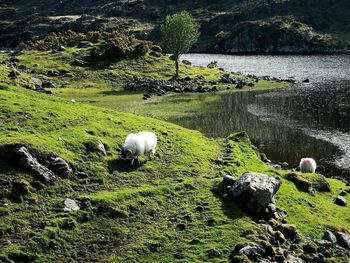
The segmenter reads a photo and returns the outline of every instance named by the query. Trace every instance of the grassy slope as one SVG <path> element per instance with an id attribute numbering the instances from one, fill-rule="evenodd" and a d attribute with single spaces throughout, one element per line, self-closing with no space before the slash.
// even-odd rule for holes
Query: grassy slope
<path id="1" fill-rule="evenodd" d="M 3 162 L 0 170 L 3 193 L 1 200 L 1 251 L 17 260 L 21 251 L 38 254 L 40 262 L 47 260 L 104 260 L 115 258 L 132 261 L 152 258 L 160 261 L 172 260 L 178 249 L 187 259 L 204 261 L 206 250 L 212 247 L 229 251 L 232 244 L 241 239 L 239 235 L 244 230 L 252 227 L 250 221 L 235 207 L 228 207 L 226 211 L 221 209 L 221 202 L 209 192 L 213 179 L 218 174 L 210 160 L 216 158 L 220 153 L 218 143 L 205 138 L 200 133 L 159 121 L 63 101 L 57 98 L 51 98 L 18 88 L 2 86 L 1 95 L 1 116 L 5 116 L 1 122 L 0 145 L 15 143 L 23 143 L 39 152 L 56 154 L 68 160 L 76 170 L 73 176 L 53 186 L 38 190 L 34 188 L 34 177 Z M 129 133 L 138 130 L 152 130 L 159 136 L 159 146 L 155 160 L 133 168 L 119 162 L 117 157 L 125 136 Z M 24 179 L 31 184 L 31 193 L 22 204 L 9 201 L 6 196 L 13 180 Z M 74 213 L 62 213 L 64 196 L 79 199 L 90 196 L 91 204 L 82 211 Z M 109 155 L 105 158 L 95 153 L 88 153 L 84 144 L 92 141 L 101 141 L 108 146 Z M 214 218 L 219 226 L 211 227 L 206 225 L 208 218 Z M 196 238 L 200 240 L 199 244 L 190 246 L 189 241 Z M 186 230 L 178 231 L 178 224 L 186 224 Z M 197 212 L 197 206 L 203 207 L 205 211 Z M 6 245 L 5 240 L 11 240 L 12 245 Z M 110 211 L 117 211 L 111 215 Z"/>
<path id="2" fill-rule="evenodd" d="M 117 112 L 105 108 L 120 109 L 165 119 L 169 116 L 194 113 L 210 101 L 216 99 L 214 95 L 193 94 L 189 95 L 176 95 L 170 94 L 143 102 L 140 93 L 130 94 L 120 90 L 125 77 L 134 74 L 150 77 L 168 78 L 166 65 L 171 66 L 171 60 L 146 57 L 147 61 L 154 60 L 155 71 L 147 67 L 141 68 L 138 60 L 114 62 L 113 66 L 119 66 L 120 70 L 74 68 L 70 66 L 71 54 L 78 50 L 68 49 L 63 56 L 46 53 L 27 52 L 19 58 L 27 68 L 17 83 L 26 82 L 32 75 L 42 77 L 41 72 L 30 73 L 35 63 L 43 71 L 65 67 L 72 75 L 65 78 L 51 77 L 59 86 L 67 82 L 71 87 L 53 91 L 66 99 L 38 94 L 21 88 L 2 85 L 0 89 L 1 120 L 0 125 L 0 146 L 9 143 L 23 143 L 42 153 L 53 153 L 67 159 L 76 171 L 72 177 L 61 182 L 54 186 L 41 189 L 31 175 L 3 161 L 0 170 L 1 177 L 0 246 L 3 254 L 17 261 L 35 256 L 40 263 L 48 260 L 105 261 L 150 261 L 173 261 L 175 257 L 184 262 L 225 261 L 236 243 L 248 238 L 249 229 L 258 229 L 237 207 L 222 200 L 211 193 L 210 188 L 221 180 L 220 168 L 210 161 L 221 155 L 220 147 L 228 145 L 205 138 L 199 133 L 160 121 Z M 304 234 L 320 238 L 326 228 L 350 230 L 348 216 L 350 208 L 334 206 L 332 197 L 346 186 L 337 180 L 329 180 L 334 194 L 311 194 L 299 192 L 292 183 L 284 179 L 285 172 L 273 170 L 262 163 L 247 140 L 229 141 L 233 153 L 226 159 L 230 162 L 223 172 L 239 175 L 246 171 L 259 171 L 278 177 L 284 182 L 276 198 L 277 204 L 288 212 L 288 221 L 296 225 Z M 133 168 L 124 165 L 116 159 L 126 134 L 142 129 L 155 131 L 160 139 L 155 161 Z M 22 179 L 30 183 L 31 192 L 22 203 L 15 203 L 7 198 L 13 181 Z M 74 213 L 62 213 L 64 197 L 72 197 L 81 201 L 85 196 L 90 200 L 82 211 Z M 103 158 L 99 153 L 87 152 L 86 145 L 101 141 L 107 145 L 109 156 Z M 203 74 L 209 78 L 217 78 L 221 71 L 199 68 L 188 68 L 189 74 Z M 218 259 L 210 259 L 205 255 L 210 248 L 218 249 L 222 254 Z M 14 84 L 7 78 L 8 68 L 0 65 L 1 82 Z M 91 107 L 78 102 L 94 103 L 103 108 Z M 262 83 L 260 88 L 267 88 L 271 83 Z M 207 225 L 213 218 L 216 226 Z M 78 103 L 69 102 L 71 98 L 77 99 Z M 5 240 L 11 240 L 12 244 L 8 245 Z"/>
<path id="3" fill-rule="evenodd" d="M 56 72 L 60 70 L 66 70 L 70 72 L 64 77 L 60 76 L 47 77 L 47 79 L 54 81 L 59 89 L 50 89 L 54 94 L 69 99 L 74 99 L 80 102 L 88 103 L 94 105 L 151 117 L 166 119 L 171 115 L 187 114 L 199 109 L 207 101 L 212 101 L 218 98 L 215 94 L 189 94 L 181 95 L 169 94 L 162 97 L 154 97 L 146 101 L 142 100 L 142 92 L 125 92 L 123 88 L 128 78 L 135 76 L 168 80 L 174 75 L 174 62 L 165 56 L 158 58 L 147 56 L 139 58 L 132 58 L 119 61 L 103 61 L 93 62 L 88 68 L 74 67 L 71 64 L 75 57 L 80 57 L 88 54 L 88 49 L 68 48 L 65 52 L 54 54 L 48 52 L 27 51 L 19 57 L 21 61 L 20 64 L 28 67 L 23 72 L 23 77 L 15 81 L 16 84 L 26 83 L 33 76 L 40 78 L 47 75 L 47 71 L 52 70 Z M 180 68 L 180 77 L 190 76 L 192 79 L 200 75 L 205 76 L 204 85 L 210 88 L 214 86 L 222 90 L 227 88 L 231 88 L 231 92 L 241 91 L 235 89 L 235 84 L 213 84 L 209 81 L 216 81 L 220 79 L 223 74 L 227 74 L 227 72 L 223 72 L 218 69 L 210 69 L 203 67 L 193 67 L 185 65 L 181 63 Z M 275 82 L 262 80 L 255 84 L 254 90 L 285 87 L 288 84 L 284 82 Z M 0 80 L 5 83 L 14 84 L 7 77 L 9 69 L 6 67 L 0 67 L 3 73 L 0 76 Z M 242 91 L 249 90 L 247 86 Z M 238 77 L 242 77 L 241 76 L 233 74 Z"/>

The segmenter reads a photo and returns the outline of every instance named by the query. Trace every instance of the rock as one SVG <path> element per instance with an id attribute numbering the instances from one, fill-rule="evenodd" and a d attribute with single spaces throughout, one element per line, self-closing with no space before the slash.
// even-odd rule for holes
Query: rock
<path id="1" fill-rule="evenodd" d="M 340 206 L 346 206 L 347 204 L 347 202 L 345 198 L 341 196 L 337 196 L 334 200 L 334 203 Z"/>
<path id="2" fill-rule="evenodd" d="M 13 69 L 9 72 L 8 77 L 11 79 L 16 79 L 20 77 L 20 72 L 18 71 L 14 68 L 11 68 Z"/>
<path id="3" fill-rule="evenodd" d="M 100 144 L 99 142 L 97 146 L 100 151 L 106 156 L 107 156 L 107 154 L 104 144 L 100 142 Z"/>
<path id="4" fill-rule="evenodd" d="M 15 57 L 11 57 L 9 60 L 10 62 L 15 63 L 19 63 L 20 61 L 18 57 L 14 56 Z"/>
<path id="5" fill-rule="evenodd" d="M 238 252 L 239 254 L 247 256 L 249 258 L 256 257 L 257 255 L 261 255 L 265 254 L 266 251 L 265 251 L 264 247 L 256 243 L 252 242 L 246 244 L 241 248 L 240 248 Z"/>
<path id="6" fill-rule="evenodd" d="M 217 61 L 214 61 L 210 62 L 207 66 L 207 68 L 217 68 L 218 66 L 217 62 L 218 63 Z"/>
<path id="7" fill-rule="evenodd" d="M 63 45 L 59 45 L 56 50 L 60 52 L 67 50 L 66 49 Z"/>
<path id="8" fill-rule="evenodd" d="M 82 41 L 76 46 L 79 48 L 84 48 L 93 46 L 93 44 L 91 42 L 87 41 Z"/>
<path id="9" fill-rule="evenodd" d="M 306 79 L 302 80 L 302 83 L 309 83 L 311 81 L 309 79 Z"/>
<path id="10" fill-rule="evenodd" d="M 298 173 L 291 173 L 286 175 L 286 179 L 294 183 L 298 190 L 300 191 L 309 192 L 313 189 L 318 191 L 321 192 L 331 192 L 331 189 L 329 184 L 322 175 L 315 174 L 315 176 L 318 176 L 317 180 L 313 181 L 309 181 L 311 180 L 306 176 L 302 174 Z"/>
<path id="11" fill-rule="evenodd" d="M 265 153 L 260 153 L 260 158 L 263 162 L 267 163 L 271 163 L 271 162 L 267 157 Z"/>
<path id="12" fill-rule="evenodd" d="M 59 179 L 53 172 L 46 167 L 39 163 L 36 158 L 32 155 L 30 153 L 26 147 L 22 146 L 23 147 L 16 148 L 13 152 L 17 159 L 20 165 L 28 169 L 36 175 L 39 179 L 47 184 L 53 183 Z"/>
<path id="13" fill-rule="evenodd" d="M 294 225 L 290 224 L 281 224 L 277 226 L 277 229 L 281 231 L 285 236 L 286 238 L 291 240 L 295 240 L 296 235 L 298 234 L 298 230 L 297 229 Z"/>
<path id="14" fill-rule="evenodd" d="M 341 232 L 337 232 L 336 235 L 338 245 L 344 248 L 349 249 L 350 249 L 350 235 L 348 234 L 343 233 Z"/>
<path id="15" fill-rule="evenodd" d="M 64 203 L 65 207 L 64 207 L 63 211 L 67 212 L 68 211 L 76 211 L 80 210 L 80 208 L 75 200 L 69 198 L 65 198 Z"/>
<path id="16" fill-rule="evenodd" d="M 339 196 L 344 196 L 348 195 L 349 191 L 348 193 L 348 190 L 342 190 L 344 191 L 340 192 Z"/>
<path id="17" fill-rule="evenodd" d="M 306 253 L 310 254 L 311 253 L 316 253 L 317 251 L 317 245 L 315 243 L 311 242 L 308 242 L 310 243 L 304 245 L 303 247 L 303 251 Z"/>
<path id="18" fill-rule="evenodd" d="M 207 257 L 211 258 L 215 258 L 220 257 L 221 253 L 219 250 L 213 249 L 209 249 L 206 254 L 207 256 Z"/>
<path id="19" fill-rule="evenodd" d="M 49 80 L 44 80 L 42 83 L 42 87 L 45 88 L 56 88 L 56 86 L 54 82 Z"/>
<path id="20" fill-rule="evenodd" d="M 192 63 L 190 61 L 186 60 L 182 60 L 182 63 L 186 65 L 192 65 Z"/>
<path id="21" fill-rule="evenodd" d="M 37 89 L 41 89 L 42 87 L 42 81 L 40 79 L 36 78 L 34 78 L 34 77 L 30 79 L 29 82 L 31 84 Z"/>
<path id="22" fill-rule="evenodd" d="M 232 186 L 237 180 L 238 179 L 230 175 L 224 175 L 223 178 L 223 184 L 226 186 Z"/>
<path id="23" fill-rule="evenodd" d="M 49 162 L 49 166 L 51 170 L 55 172 L 56 174 L 61 176 L 64 177 L 68 177 L 73 171 L 71 167 L 69 165 L 63 158 L 59 157 L 51 157 Z"/>
<path id="24" fill-rule="evenodd" d="M 231 194 L 252 213 L 255 214 L 262 212 L 272 201 L 275 194 L 278 190 L 281 184 L 279 180 L 273 178 L 261 173 L 247 172 L 240 177 L 231 188 Z"/>
<path id="25" fill-rule="evenodd" d="M 286 242 L 286 239 L 282 232 L 278 231 L 277 230 L 274 234 L 274 237 L 276 240 L 277 241 L 281 244 L 280 245 Z"/>
<path id="26" fill-rule="evenodd" d="M 336 244 L 337 243 L 337 239 L 336 237 L 331 231 L 327 230 L 326 230 L 323 236 L 323 239 L 329 241 L 333 244 Z"/>
<path id="27" fill-rule="evenodd" d="M 85 61 L 77 59 L 75 59 L 72 63 L 73 66 L 83 67 L 87 66 L 87 63 Z"/>
<path id="28" fill-rule="evenodd" d="M 153 45 L 151 48 L 151 50 L 157 52 L 162 53 L 163 52 L 161 47 L 157 45 Z"/>
<path id="29" fill-rule="evenodd" d="M 286 263 L 304 263 L 304 262 L 301 258 L 290 255 L 289 255 L 285 262 Z"/>
<path id="30" fill-rule="evenodd" d="M 24 196 L 29 194 L 30 192 L 30 186 L 28 182 L 24 180 L 17 180 L 12 183 L 12 190 L 11 192 L 14 198 L 16 199 L 20 199 L 21 196 Z"/>
<path id="31" fill-rule="evenodd" d="M 238 84 L 239 80 L 234 77 L 233 77 L 229 74 L 224 74 L 219 80 L 220 83 L 229 84 Z"/>
<path id="32" fill-rule="evenodd" d="M 161 57 L 162 55 L 160 52 L 152 51 L 148 54 L 151 56 L 156 57 Z"/>

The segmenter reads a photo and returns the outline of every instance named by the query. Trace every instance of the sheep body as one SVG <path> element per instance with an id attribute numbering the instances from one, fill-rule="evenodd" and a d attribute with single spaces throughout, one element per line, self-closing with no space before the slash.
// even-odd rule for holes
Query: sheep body
<path id="1" fill-rule="evenodd" d="M 148 157 L 150 161 L 151 160 L 151 156 L 155 154 L 157 142 L 157 138 L 155 134 L 151 132 L 147 132 L 143 131 L 145 132 L 141 132 L 134 134 L 129 134 L 126 139 L 123 147 L 122 148 L 122 159 L 131 159 L 131 166 L 136 158 L 137 160 L 139 156 L 148 153 Z"/>
<path id="2" fill-rule="evenodd" d="M 301 173 L 315 173 L 317 165 L 316 162 L 313 158 L 302 158 L 299 165 Z"/>

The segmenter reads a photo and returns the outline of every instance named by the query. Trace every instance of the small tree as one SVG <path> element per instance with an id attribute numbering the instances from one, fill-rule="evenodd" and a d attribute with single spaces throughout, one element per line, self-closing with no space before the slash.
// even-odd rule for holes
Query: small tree
<path id="1" fill-rule="evenodd" d="M 164 48 L 173 54 L 175 62 L 176 70 L 175 78 L 179 78 L 179 61 L 180 55 L 188 52 L 191 47 L 197 40 L 199 36 L 199 24 L 192 18 L 188 12 L 184 11 L 173 15 L 167 16 L 164 22 L 161 27 L 161 42 Z"/>

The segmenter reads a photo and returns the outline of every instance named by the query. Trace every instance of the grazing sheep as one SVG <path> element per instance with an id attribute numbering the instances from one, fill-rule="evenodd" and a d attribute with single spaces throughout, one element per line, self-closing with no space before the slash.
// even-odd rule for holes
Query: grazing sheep
<path id="1" fill-rule="evenodd" d="M 302 158 L 299 165 L 301 173 L 315 173 L 316 168 L 317 166 L 316 161 L 312 158 Z"/>
<path id="2" fill-rule="evenodd" d="M 126 159 L 130 160 L 131 158 L 131 162 L 130 165 L 133 165 L 134 161 L 141 155 L 148 153 L 148 159 L 151 160 L 151 155 L 154 155 L 155 153 L 157 142 L 157 138 L 155 134 L 151 132 L 138 132 L 140 133 L 133 134 L 129 134 L 126 139 L 123 148 L 122 146 L 121 159 L 126 160 Z"/>

